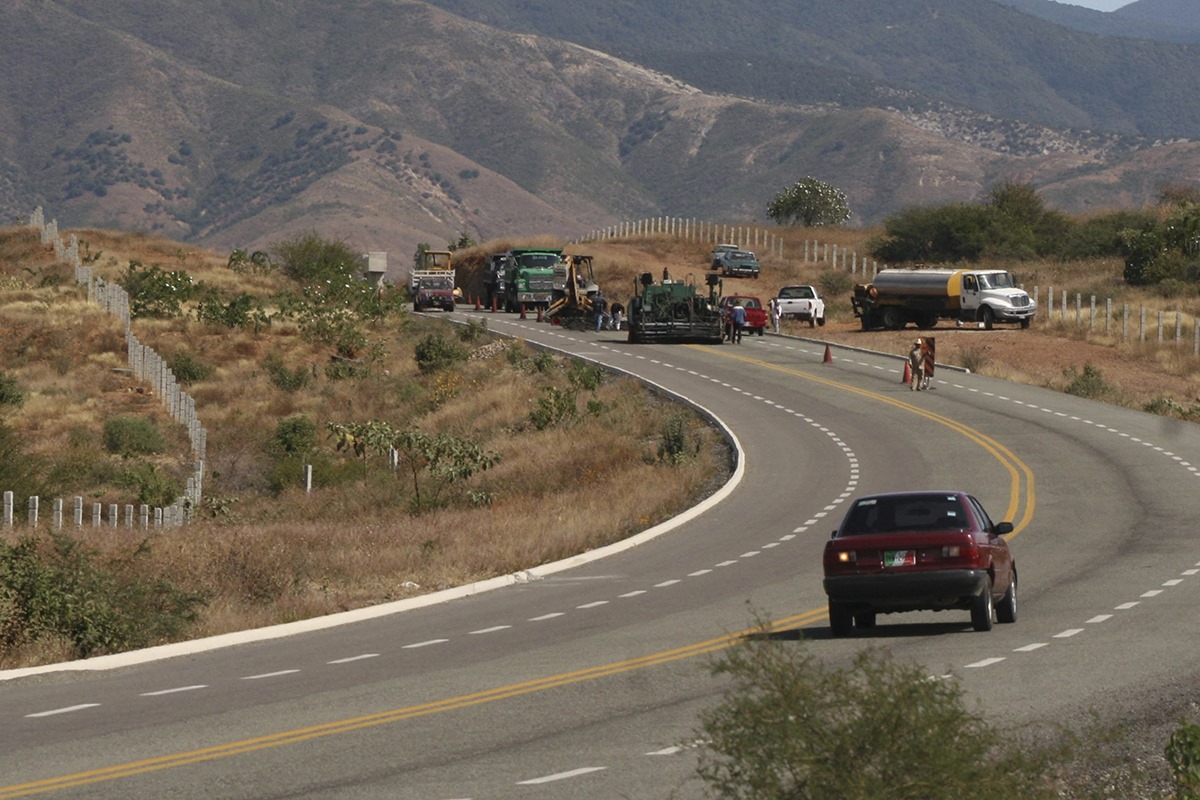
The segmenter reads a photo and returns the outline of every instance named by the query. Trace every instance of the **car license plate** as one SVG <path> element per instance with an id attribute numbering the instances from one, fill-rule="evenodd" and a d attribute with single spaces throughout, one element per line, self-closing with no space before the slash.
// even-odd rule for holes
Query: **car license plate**
<path id="1" fill-rule="evenodd" d="M 916 566 L 916 551 L 912 550 L 899 550 L 895 551 L 884 551 L 884 567 L 890 567 Z"/>

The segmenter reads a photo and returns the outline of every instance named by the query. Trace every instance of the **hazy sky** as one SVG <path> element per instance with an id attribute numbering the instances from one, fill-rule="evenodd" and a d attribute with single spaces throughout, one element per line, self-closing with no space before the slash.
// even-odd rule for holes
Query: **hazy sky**
<path id="1" fill-rule="evenodd" d="M 1058 0 L 1071 5 L 1083 6 L 1090 9 L 1102 11 L 1111 11 L 1129 4 L 1134 0 Z"/>

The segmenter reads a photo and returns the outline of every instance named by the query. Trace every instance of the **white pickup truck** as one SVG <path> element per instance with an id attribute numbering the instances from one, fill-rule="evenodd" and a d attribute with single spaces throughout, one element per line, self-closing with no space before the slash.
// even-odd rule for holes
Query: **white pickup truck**
<path id="1" fill-rule="evenodd" d="M 815 287 L 808 285 L 792 285 L 781 287 L 774 301 L 780 309 L 781 318 L 796 319 L 809 322 L 810 327 L 825 324 L 825 305 Z"/>

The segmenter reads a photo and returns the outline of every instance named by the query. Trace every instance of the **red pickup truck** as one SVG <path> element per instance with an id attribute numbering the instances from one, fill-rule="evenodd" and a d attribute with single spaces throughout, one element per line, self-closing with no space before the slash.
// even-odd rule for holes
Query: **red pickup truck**
<path id="1" fill-rule="evenodd" d="M 719 305 L 723 329 L 727 325 L 729 309 L 735 301 L 745 309 L 746 322 L 742 332 L 755 334 L 762 336 L 768 323 L 768 315 L 765 307 L 758 297 L 746 295 L 729 295 L 721 298 Z"/>

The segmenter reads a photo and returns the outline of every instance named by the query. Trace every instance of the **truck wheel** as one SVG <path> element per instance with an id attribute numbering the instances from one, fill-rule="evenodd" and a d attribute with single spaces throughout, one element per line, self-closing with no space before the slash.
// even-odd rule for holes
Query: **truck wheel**
<path id="1" fill-rule="evenodd" d="M 936 327 L 938 320 L 938 315 L 934 312 L 928 312 L 921 317 L 917 327 L 924 329 L 932 329 Z"/>
<path id="2" fill-rule="evenodd" d="M 901 330 L 905 325 L 905 321 L 904 317 L 899 309 L 890 306 L 882 309 L 882 324 L 885 329 L 892 330 Z"/>
<path id="3" fill-rule="evenodd" d="M 994 313 L 991 308 L 987 306 L 983 306 L 980 310 L 980 320 L 983 324 L 985 330 L 992 330 L 994 323 Z"/>

